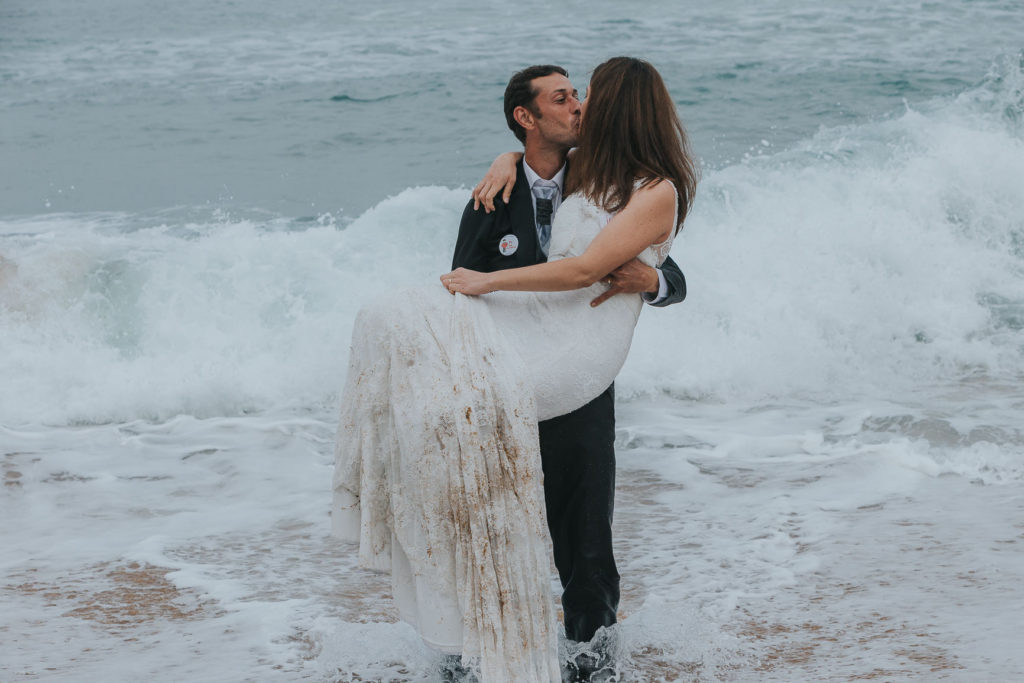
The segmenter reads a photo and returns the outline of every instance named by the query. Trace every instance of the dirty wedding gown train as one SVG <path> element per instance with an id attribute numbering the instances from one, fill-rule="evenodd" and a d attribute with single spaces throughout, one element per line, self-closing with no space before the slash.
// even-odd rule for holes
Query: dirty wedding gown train
<path id="1" fill-rule="evenodd" d="M 438 284 L 394 294 L 364 308 L 356 318 L 338 431 L 332 521 L 335 536 L 358 543 L 361 566 L 391 572 L 394 596 L 402 619 L 415 627 L 426 642 L 437 649 L 479 661 L 483 683 L 506 681 L 560 681 L 537 426 L 537 421 L 568 413 L 592 400 L 611 384 L 625 360 L 642 303 L 639 295 L 617 295 L 595 309 L 588 303 L 605 288 L 599 284 L 565 293 L 497 292 L 478 297 L 453 296 Z M 551 238 L 550 259 L 581 254 L 611 216 L 576 194 L 567 198 L 556 215 Z M 660 265 L 668 253 L 672 239 L 646 249 L 639 258 L 649 265 Z"/>

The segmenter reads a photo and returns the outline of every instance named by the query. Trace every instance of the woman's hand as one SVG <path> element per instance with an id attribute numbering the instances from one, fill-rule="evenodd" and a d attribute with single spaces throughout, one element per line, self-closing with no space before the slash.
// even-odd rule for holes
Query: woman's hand
<path id="1" fill-rule="evenodd" d="M 473 190 L 474 210 L 478 210 L 482 203 L 486 212 L 489 213 L 494 210 L 494 197 L 502 190 L 504 202 L 508 203 L 516 178 L 516 166 L 519 160 L 524 155 L 520 152 L 507 152 L 497 157 L 482 180 Z"/>
<path id="2" fill-rule="evenodd" d="M 459 268 L 440 277 L 443 286 L 452 294 L 459 293 L 470 295 L 485 294 L 495 290 L 490 283 L 490 274 L 461 268 Z"/>

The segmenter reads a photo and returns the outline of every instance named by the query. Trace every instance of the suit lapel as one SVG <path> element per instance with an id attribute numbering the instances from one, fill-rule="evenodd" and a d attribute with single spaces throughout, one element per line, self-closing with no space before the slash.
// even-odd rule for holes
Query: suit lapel
<path id="1" fill-rule="evenodd" d="M 517 164 L 517 177 L 509 203 L 511 228 L 520 240 L 519 248 L 524 255 L 528 255 L 532 261 L 526 264 L 547 261 L 540 249 L 536 231 L 536 226 L 531 191 L 527 183 L 522 161 Z"/>

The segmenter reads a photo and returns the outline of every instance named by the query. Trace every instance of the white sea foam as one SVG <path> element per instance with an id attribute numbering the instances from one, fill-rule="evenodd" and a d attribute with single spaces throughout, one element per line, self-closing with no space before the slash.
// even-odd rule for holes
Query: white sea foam
<path id="1" fill-rule="evenodd" d="M 6 272 L 2 292 L 5 353 L 0 363 L 7 384 L 0 412 L 5 423 L 38 422 L 48 423 L 121 421 L 137 417 L 164 418 L 177 414 L 222 415 L 284 406 L 296 409 L 330 402 L 344 377 L 353 313 L 375 292 L 416 282 L 434 283 L 449 261 L 454 238 L 452 222 L 462 211 L 464 192 L 422 187 L 385 201 L 342 230 L 331 224 L 295 231 L 284 230 L 279 222 L 232 221 L 178 225 L 136 225 L 126 216 L 75 217 L 61 216 L 8 222 L 4 225 Z"/>

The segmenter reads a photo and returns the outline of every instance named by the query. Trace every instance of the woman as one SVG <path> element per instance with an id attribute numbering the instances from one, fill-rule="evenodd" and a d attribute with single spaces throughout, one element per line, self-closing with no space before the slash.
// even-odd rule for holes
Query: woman
<path id="1" fill-rule="evenodd" d="M 635 256 L 652 266 L 662 262 L 692 202 L 697 174 L 674 106 L 656 69 L 641 60 L 615 57 L 594 70 L 564 199 L 552 229 L 548 263 L 486 274 L 459 269 L 440 277 L 445 289 L 420 288 L 363 309 L 357 318 L 341 411 L 336 454 L 334 527 L 340 536 L 359 540 L 361 565 L 390 571 L 399 613 L 435 648 L 479 662 L 482 681 L 560 681 L 554 613 L 548 580 L 549 562 L 536 421 L 573 411 L 609 387 L 625 359 L 642 302 L 638 296 L 620 295 L 593 309 L 588 303 L 605 288 L 597 280 Z"/>

